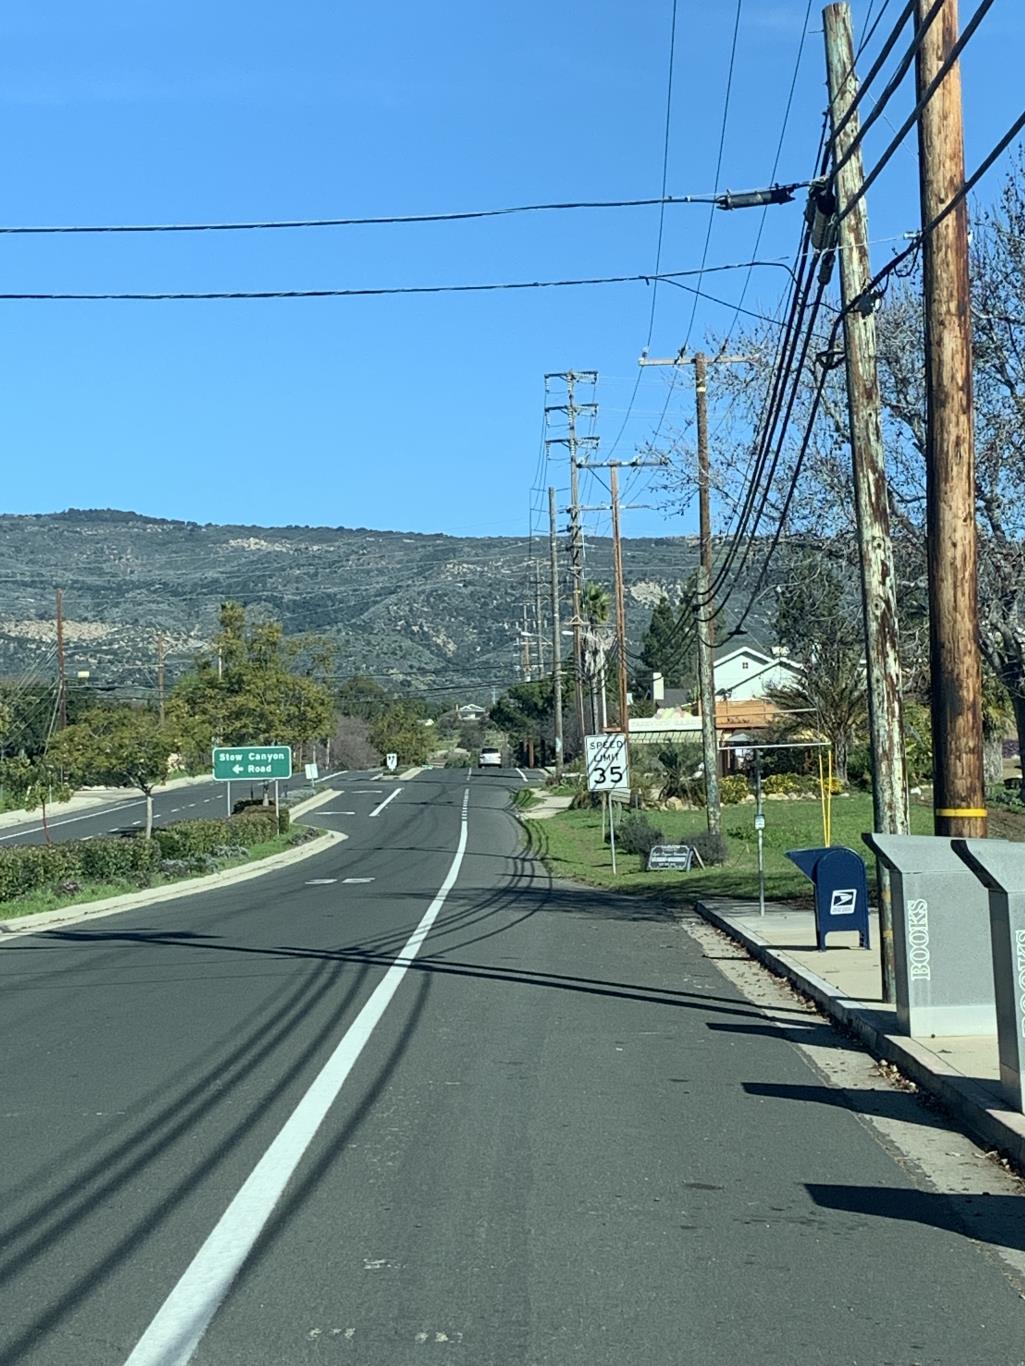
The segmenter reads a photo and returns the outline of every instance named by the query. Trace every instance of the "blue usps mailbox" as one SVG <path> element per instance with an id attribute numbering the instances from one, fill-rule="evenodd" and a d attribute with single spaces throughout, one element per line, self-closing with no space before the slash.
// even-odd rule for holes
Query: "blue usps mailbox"
<path id="1" fill-rule="evenodd" d="M 857 853 L 847 848 L 839 847 L 787 851 L 787 856 L 814 883 L 817 948 L 825 952 L 827 933 L 837 930 L 858 931 L 861 948 L 869 948 L 868 891 L 865 864 Z"/>

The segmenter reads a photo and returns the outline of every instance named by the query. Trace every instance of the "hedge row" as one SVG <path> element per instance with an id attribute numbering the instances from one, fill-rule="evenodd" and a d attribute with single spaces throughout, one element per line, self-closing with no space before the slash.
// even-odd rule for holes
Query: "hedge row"
<path id="1" fill-rule="evenodd" d="M 154 838 L 159 846 L 161 858 L 186 859 L 212 853 L 217 847 L 229 844 L 239 844 L 248 847 L 271 840 L 279 833 L 286 833 L 291 825 L 289 812 L 283 809 L 277 819 L 272 808 L 251 807 L 224 820 L 196 820 L 180 822 L 167 828 L 154 831 Z"/>
<path id="2" fill-rule="evenodd" d="M 225 820 L 186 821 L 164 830 L 155 830 L 151 842 L 139 836 L 109 838 L 42 845 L 15 846 L 0 850 L 0 903 L 42 890 L 80 881 L 101 882 L 124 880 L 148 886 L 167 861 L 187 863 L 209 856 L 213 859 L 225 857 L 228 850 L 246 850 L 273 839 L 279 831 L 273 809 L 258 812 L 251 810 Z M 289 830 L 289 813 L 281 811 L 280 832 Z"/>
<path id="3" fill-rule="evenodd" d="M 136 838 L 112 838 L 44 845 L 15 846 L 0 851 L 0 902 L 79 879 L 94 881 L 133 880 L 142 885 L 149 885 L 160 861 L 160 852 L 155 843 Z"/>

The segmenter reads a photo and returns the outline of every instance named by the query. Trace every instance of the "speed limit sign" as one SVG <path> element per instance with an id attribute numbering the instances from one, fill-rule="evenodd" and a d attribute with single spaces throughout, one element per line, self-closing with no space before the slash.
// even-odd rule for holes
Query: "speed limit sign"
<path id="1" fill-rule="evenodd" d="M 630 793 L 628 743 L 625 734 L 616 733 L 585 736 L 585 756 L 588 791 Z"/>

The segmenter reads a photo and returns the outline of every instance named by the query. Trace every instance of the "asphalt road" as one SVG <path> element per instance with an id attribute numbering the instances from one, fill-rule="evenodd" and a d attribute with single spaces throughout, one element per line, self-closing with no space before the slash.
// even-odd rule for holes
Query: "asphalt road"
<path id="1" fill-rule="evenodd" d="M 1025 1359 L 1025 1308 L 1019 1288 L 842 1101 L 823 1103 L 823 1078 L 675 923 L 648 903 L 556 884 L 526 855 L 508 803 L 517 775 L 435 770 L 407 783 L 338 780 L 341 791 L 309 819 L 350 835 L 324 855 L 233 888 L 15 940 L 0 950 L 0 1366 L 186 1362 L 218 1366 L 350 1362 L 365 1366 L 570 1366 L 693 1366 L 1020 1363 Z"/>
<path id="2" fill-rule="evenodd" d="M 140 794 L 126 793 L 123 797 L 47 820 L 51 839 L 56 842 L 131 832 L 145 824 L 145 798 Z M 187 819 L 221 819 L 227 812 L 226 783 L 211 782 L 177 787 L 154 794 L 154 822 L 164 826 Z M 39 813 L 33 813 L 26 821 L 0 829 L 0 849 L 12 844 L 41 843 L 46 840 Z M 261 784 L 232 783 L 232 801 L 263 793 Z M 305 781 L 301 775 L 288 783 L 282 782 L 279 789 L 283 792 L 290 786 L 302 785 Z"/>

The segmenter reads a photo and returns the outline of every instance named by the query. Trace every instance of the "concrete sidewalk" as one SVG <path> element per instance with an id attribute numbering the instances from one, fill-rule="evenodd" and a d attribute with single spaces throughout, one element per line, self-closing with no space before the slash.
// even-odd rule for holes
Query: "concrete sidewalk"
<path id="1" fill-rule="evenodd" d="M 788 979 L 826 1014 L 854 1032 L 874 1056 L 892 1063 L 923 1091 L 934 1095 L 974 1136 L 1006 1153 L 1020 1168 L 1025 1166 L 1025 1116 L 1007 1109 L 1000 1091 L 996 1036 L 912 1038 L 897 1032 L 895 1008 L 881 1001 L 878 921 L 874 912 L 870 918 L 872 948 L 859 949 L 855 933 L 829 934 L 826 952 L 816 950 L 814 912 L 769 902 L 763 918 L 756 904 L 712 898 L 696 903 L 696 910 L 776 973 Z"/>
<path id="2" fill-rule="evenodd" d="M 538 797 L 534 804 L 521 809 L 518 813 L 521 818 L 529 820 L 549 819 L 566 810 L 571 806 L 573 799 L 572 795 L 563 795 L 545 794 Z"/>
<path id="3" fill-rule="evenodd" d="M 136 788 L 90 788 L 81 791 L 67 801 L 47 804 L 47 820 L 55 820 L 64 815 L 88 810 L 93 807 L 141 798 L 142 794 Z M 0 829 L 29 823 L 41 819 L 41 811 L 38 807 L 33 810 L 16 810 L 0 813 Z M 175 777 L 154 789 L 154 795 L 158 796 L 172 790 L 205 784 L 212 781 L 209 774 L 204 775 Z"/>

